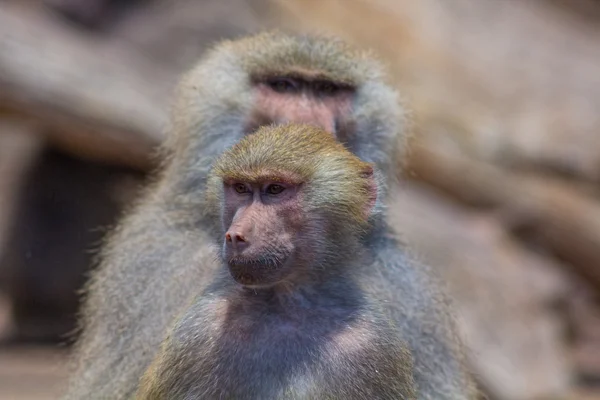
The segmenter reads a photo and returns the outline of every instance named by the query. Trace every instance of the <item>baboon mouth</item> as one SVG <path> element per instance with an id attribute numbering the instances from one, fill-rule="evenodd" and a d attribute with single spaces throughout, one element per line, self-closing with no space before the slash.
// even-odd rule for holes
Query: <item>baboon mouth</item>
<path id="1" fill-rule="evenodd" d="M 285 261 L 280 259 L 260 257 L 262 258 L 252 258 L 235 256 L 228 259 L 227 262 L 230 272 L 233 278 L 240 283 L 246 285 L 251 285 L 262 284 L 278 280 L 279 272 Z"/>
<path id="2" fill-rule="evenodd" d="M 244 269 L 266 271 L 275 270 L 279 268 L 283 263 L 283 261 L 279 259 L 262 257 L 258 258 L 253 258 L 245 257 L 235 256 L 228 259 L 227 263 L 231 269 Z"/>

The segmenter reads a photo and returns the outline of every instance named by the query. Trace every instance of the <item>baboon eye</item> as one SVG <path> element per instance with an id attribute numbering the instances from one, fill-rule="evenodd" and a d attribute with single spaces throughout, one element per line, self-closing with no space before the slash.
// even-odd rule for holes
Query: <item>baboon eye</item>
<path id="1" fill-rule="evenodd" d="M 277 184 L 271 184 L 273 185 L 269 185 L 266 189 L 266 192 L 269 194 L 275 195 L 279 194 L 285 190 L 286 189 L 282 186 Z"/>
<path id="2" fill-rule="evenodd" d="M 322 82 L 315 82 L 314 87 L 316 92 L 320 94 L 328 95 L 332 95 L 336 93 L 339 89 L 338 86 L 331 82 L 324 81 Z"/>
<path id="3" fill-rule="evenodd" d="M 248 191 L 247 187 L 243 184 L 241 183 L 237 183 L 235 184 L 234 185 L 234 190 L 238 193 L 242 194 L 243 193 L 247 193 Z"/>
<path id="4" fill-rule="evenodd" d="M 267 84 L 275 91 L 281 93 L 292 92 L 296 92 L 298 89 L 298 84 L 294 80 L 286 78 L 275 78 L 268 81 Z"/>

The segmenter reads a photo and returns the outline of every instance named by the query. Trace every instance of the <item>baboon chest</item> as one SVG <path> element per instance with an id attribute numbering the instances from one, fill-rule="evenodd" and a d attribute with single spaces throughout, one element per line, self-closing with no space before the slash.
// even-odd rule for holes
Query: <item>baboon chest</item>
<path id="1" fill-rule="evenodd" d="M 217 312 L 204 333 L 206 340 L 202 358 L 198 363 L 200 376 L 196 376 L 197 392 L 208 398 L 281 399 L 318 399 L 325 382 L 338 381 L 337 373 L 348 376 L 348 371 L 356 364 L 354 359 L 362 350 L 366 350 L 366 341 L 353 339 L 357 329 L 361 330 L 358 323 L 343 319 L 337 313 L 312 313 L 308 315 L 289 315 L 278 313 L 246 313 L 228 317 Z"/>

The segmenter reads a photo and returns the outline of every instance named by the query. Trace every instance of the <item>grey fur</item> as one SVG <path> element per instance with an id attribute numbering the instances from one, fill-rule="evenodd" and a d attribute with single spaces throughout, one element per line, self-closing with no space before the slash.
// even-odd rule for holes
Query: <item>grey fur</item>
<path id="1" fill-rule="evenodd" d="M 204 290 L 218 266 L 210 232 L 204 228 L 200 206 L 208 171 L 215 158 L 244 135 L 244 120 L 252 108 L 248 74 L 254 71 L 282 70 L 299 65 L 319 69 L 334 80 L 340 78 L 358 87 L 353 108 L 356 134 L 344 140 L 348 148 L 364 160 L 375 164 L 391 182 L 397 164 L 397 147 L 404 141 L 403 114 L 396 92 L 382 80 L 383 72 L 376 61 L 336 40 L 267 33 L 259 36 L 226 43 L 214 49 L 183 80 L 176 97 L 169 139 L 165 146 L 165 167 L 155 183 L 112 235 L 102 253 L 102 263 L 89 284 L 82 319 L 83 332 L 74 356 L 74 369 L 65 399 L 127 399 L 134 394 L 139 379 L 159 350 L 161 342 L 177 316 L 194 314 L 194 306 L 188 308 L 196 295 Z M 380 225 L 364 242 L 373 253 L 374 261 L 363 284 L 387 298 L 389 314 L 402 331 L 415 361 L 414 376 L 421 399 L 474 399 L 470 378 L 465 370 L 460 346 L 446 300 L 433 283 L 429 269 L 410 260 L 382 219 Z"/>

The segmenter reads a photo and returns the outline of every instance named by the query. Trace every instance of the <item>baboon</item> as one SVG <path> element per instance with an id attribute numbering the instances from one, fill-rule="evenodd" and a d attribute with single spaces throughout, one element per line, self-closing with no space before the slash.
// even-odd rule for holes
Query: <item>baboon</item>
<path id="1" fill-rule="evenodd" d="M 202 202 L 208 172 L 217 156 L 263 124 L 297 122 L 317 125 L 325 129 L 363 161 L 374 164 L 389 183 L 393 183 L 402 144 L 405 137 L 403 112 L 397 93 L 386 83 L 381 65 L 367 53 L 355 49 L 336 39 L 311 36 L 296 36 L 270 32 L 234 41 L 226 41 L 207 53 L 201 62 L 184 77 L 176 93 L 171 123 L 163 154 L 164 165 L 156 181 L 115 231 L 103 250 L 102 263 L 90 281 L 83 309 L 82 334 L 75 356 L 75 368 L 67 399 L 98 398 L 124 399 L 133 395 L 141 376 L 159 350 L 161 342 L 177 315 L 182 313 L 219 267 L 211 242 L 212 228 L 202 218 Z M 465 368 L 461 347 L 446 300 L 434 282 L 432 271 L 411 261 L 382 216 L 362 240 L 373 253 L 373 273 L 396 289 L 389 294 L 392 315 L 407 342 L 414 361 L 413 372 L 419 399 L 471 399 L 471 380 Z"/>
<path id="2" fill-rule="evenodd" d="M 303 125 L 263 127 L 237 144 L 218 159 L 208 179 L 205 204 L 202 209 L 206 223 L 212 225 L 213 240 L 220 249 L 221 265 L 203 291 L 177 322 L 163 349 L 142 380 L 137 399 L 229 398 L 242 399 L 415 399 L 411 356 L 399 332 L 390 321 L 388 297 L 379 287 L 388 284 L 372 278 L 373 253 L 368 251 L 361 237 L 368 234 L 376 217 L 377 186 L 372 166 L 360 160 L 324 130 Z"/>

